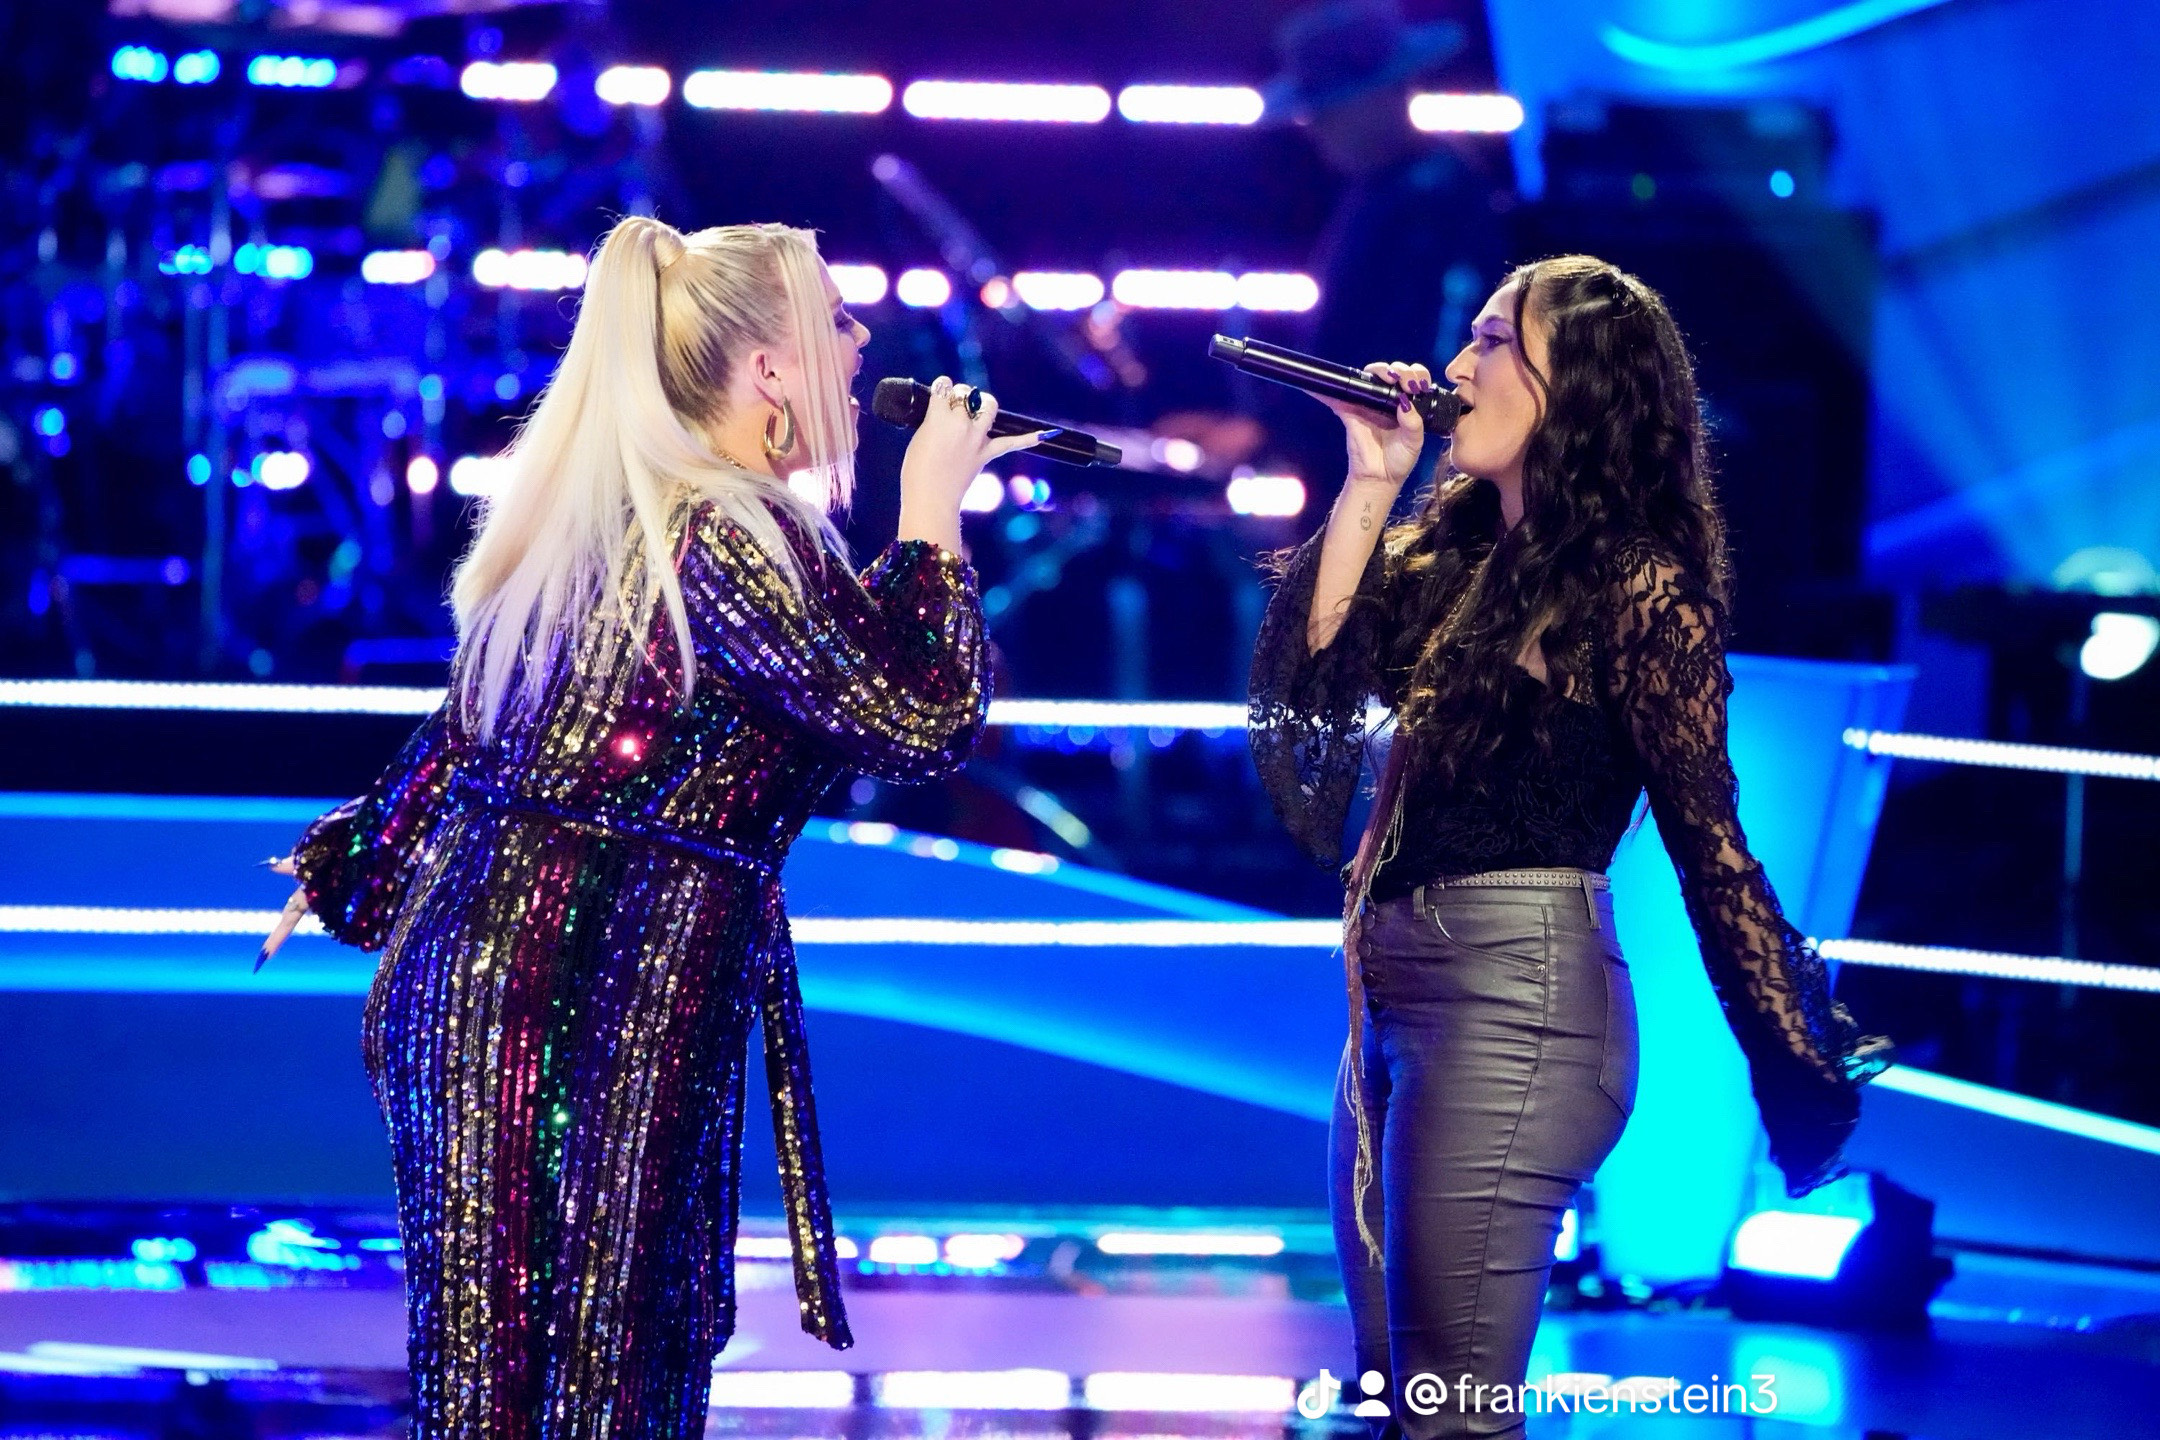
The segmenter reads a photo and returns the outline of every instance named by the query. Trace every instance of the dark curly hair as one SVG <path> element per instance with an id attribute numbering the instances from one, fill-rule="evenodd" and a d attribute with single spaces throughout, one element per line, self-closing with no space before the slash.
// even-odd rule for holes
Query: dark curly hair
<path id="1" fill-rule="evenodd" d="M 1643 282 L 1600 259 L 1570 254 L 1514 269 L 1516 345 L 1528 319 L 1547 328 L 1549 375 L 1523 357 L 1544 404 L 1523 461 L 1523 518 L 1503 532 L 1497 487 L 1487 481 L 1452 472 L 1437 481 L 1414 514 L 1383 536 L 1399 557 L 1403 580 L 1383 667 L 1397 691 L 1402 729 L 1417 737 L 1417 766 L 1442 783 L 1499 745 L 1499 716 L 1519 658 L 1537 636 L 1555 689 L 1573 692 L 1592 678 L 1582 670 L 1614 625 L 1623 572 L 1647 554 L 1683 570 L 1723 605 L 1729 586 L 1723 527 L 1713 496 L 1711 470 L 1691 359 L 1662 298 Z"/>

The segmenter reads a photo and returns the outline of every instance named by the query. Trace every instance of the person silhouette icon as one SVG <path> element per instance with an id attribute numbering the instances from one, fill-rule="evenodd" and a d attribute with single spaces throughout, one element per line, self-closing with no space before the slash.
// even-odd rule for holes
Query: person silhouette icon
<path id="1" fill-rule="evenodd" d="M 1387 1418 L 1391 1413 L 1389 1407 L 1379 1396 L 1385 1387 L 1386 1379 L 1379 1370 L 1367 1370 L 1359 1378 L 1359 1388 L 1366 1397 L 1353 1410 L 1353 1416 L 1360 1418 Z"/>

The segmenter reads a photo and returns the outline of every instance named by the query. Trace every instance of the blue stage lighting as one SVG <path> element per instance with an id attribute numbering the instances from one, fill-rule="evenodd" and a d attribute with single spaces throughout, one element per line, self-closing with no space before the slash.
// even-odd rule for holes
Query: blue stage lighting
<path id="1" fill-rule="evenodd" d="M 1918 1328 L 1926 1325 L 1928 1304 L 1952 1272 L 1950 1260 L 1934 1255 L 1932 1231 L 1934 1203 L 1903 1189 L 1879 1174 L 1862 1171 L 1823 1187 L 1807 1199 L 1746 1215 L 1734 1233 L 1720 1287 L 1736 1318 L 1813 1324 L 1844 1328 Z"/>
<path id="2" fill-rule="evenodd" d="M 79 363 L 76 356 L 64 351 L 54 354 L 49 363 L 49 375 L 55 382 L 64 384 L 73 381 L 79 373 Z"/>
<path id="3" fill-rule="evenodd" d="M 111 72 L 116 78 L 143 83 L 159 83 L 166 79 L 171 69 L 167 56 L 158 51 L 144 46 L 128 45 L 115 50 L 111 60 Z"/>
<path id="4" fill-rule="evenodd" d="M 66 428 L 66 418 L 64 412 L 54 405 L 39 408 L 34 414 L 33 419 L 34 428 L 41 436 L 52 437 L 62 434 Z"/>
<path id="5" fill-rule="evenodd" d="M 2124 679 L 2141 669 L 2160 646 L 2160 620 L 2148 615 L 2119 612 L 2100 612 L 2093 617 L 2089 636 L 2082 644 L 2079 654 L 2080 668 L 2087 677 L 2105 681 Z"/>
<path id="6" fill-rule="evenodd" d="M 305 247 L 247 243 L 241 246 L 233 253 L 233 267 L 237 273 L 260 276 L 267 279 L 293 279 L 304 278 L 313 272 L 313 254 Z"/>
<path id="7" fill-rule="evenodd" d="M 209 84 L 221 75 L 221 61 L 215 51 L 203 50 L 183 54 L 174 59 L 172 69 L 173 80 L 182 85 Z"/>
<path id="8" fill-rule="evenodd" d="M 186 473 L 191 484 L 198 486 L 206 485 L 211 477 L 212 465 L 207 455 L 197 453 L 189 457 L 186 466 Z"/>
<path id="9" fill-rule="evenodd" d="M 1791 198 L 1796 190 L 1796 183 L 1792 174 L 1783 168 L 1772 171 L 1768 183 L 1770 191 L 1775 198 L 1784 199 Z"/>
<path id="10" fill-rule="evenodd" d="M 334 83 L 337 75 L 337 65 L 331 59 L 272 55 L 253 56 L 247 68 L 246 75 L 252 85 L 285 88 L 326 88 Z"/>
<path id="11" fill-rule="evenodd" d="M 159 272 L 169 275 L 196 275 L 207 274 L 211 268 L 210 254 L 206 248 L 196 245 L 183 245 L 159 262 Z"/>

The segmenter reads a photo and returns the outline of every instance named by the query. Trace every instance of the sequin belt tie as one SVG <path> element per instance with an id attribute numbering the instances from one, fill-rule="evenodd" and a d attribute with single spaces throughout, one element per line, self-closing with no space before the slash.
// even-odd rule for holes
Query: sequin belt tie
<path id="1" fill-rule="evenodd" d="M 447 792 L 451 801 L 464 806 L 507 811 L 617 838 L 668 847 L 749 871 L 768 883 L 778 878 L 778 861 L 714 838 L 693 835 L 644 817 L 622 815 L 594 808 L 567 804 L 497 787 L 478 777 L 461 772 L 454 776 Z"/>

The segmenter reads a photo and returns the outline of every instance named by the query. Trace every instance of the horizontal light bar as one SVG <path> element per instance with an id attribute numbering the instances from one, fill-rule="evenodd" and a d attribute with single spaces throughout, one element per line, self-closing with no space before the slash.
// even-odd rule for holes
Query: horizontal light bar
<path id="1" fill-rule="evenodd" d="M 1842 736 L 1846 745 L 1873 754 L 1932 762 L 2160 782 L 2160 756 L 1848 728 Z"/>
<path id="2" fill-rule="evenodd" d="M 370 251 L 362 260 L 360 270 L 363 281 L 372 284 L 410 284 L 422 282 L 433 276 L 437 267 L 435 257 L 427 250 Z"/>
<path id="3" fill-rule="evenodd" d="M 665 69 L 653 66 L 615 65 L 605 69 L 595 78 L 595 93 L 603 102 L 613 105 L 655 106 L 664 102 L 672 91 L 672 79 Z"/>
<path id="4" fill-rule="evenodd" d="M 1818 941 L 1817 949 L 1825 958 L 1844 963 L 2134 992 L 2160 993 L 2160 966 L 2113 964 L 2060 957 L 2046 957 L 1952 948 L 1911 945 L 1856 939 Z"/>
<path id="5" fill-rule="evenodd" d="M 1134 85 L 1123 88 L 1117 98 L 1118 113 L 1129 121 L 1144 123 L 1250 125 L 1261 119 L 1265 106 L 1259 91 L 1243 86 Z"/>
<path id="6" fill-rule="evenodd" d="M 854 1405 L 855 1390 L 854 1377 L 845 1371 L 718 1371 L 713 1374 L 709 1403 L 714 1408 L 847 1409 Z"/>
<path id="7" fill-rule="evenodd" d="M 1046 271 L 1018 271 L 1011 276 L 1009 284 L 1022 303 L 1036 311 L 1073 311 L 1091 308 L 1104 298 L 1107 289 L 1099 277 L 1089 273 Z"/>
<path id="8" fill-rule="evenodd" d="M 1132 269 L 1118 272 L 1113 278 L 1112 293 L 1119 303 L 1131 308 L 1154 309 L 1223 310 L 1235 308 L 1237 301 L 1237 278 L 1221 271 Z"/>
<path id="9" fill-rule="evenodd" d="M 213 1353 L 76 1342 L 42 1341 L 27 1346 L 27 1353 L 40 1358 L 134 1367 L 226 1372 L 235 1371 L 274 1371 L 279 1367 L 273 1359 Z"/>
<path id="10" fill-rule="evenodd" d="M 472 267 L 473 279 L 485 287 L 537 291 L 577 290 L 584 285 L 588 261 L 583 253 L 524 249 L 511 251 L 489 248 L 475 256 Z"/>
<path id="11" fill-rule="evenodd" d="M 1869 1082 L 1874 1086 L 2016 1121 L 2160 1156 L 2160 1129 L 1900 1064 L 1888 1069 Z"/>
<path id="12" fill-rule="evenodd" d="M 917 267 L 903 271 L 896 281 L 896 297 L 900 303 L 911 308 L 937 309 L 943 306 L 951 299 L 953 291 L 950 279 L 940 270 Z"/>
<path id="13" fill-rule="evenodd" d="M 682 88 L 684 102 L 700 109 L 874 114 L 887 110 L 892 100 L 892 83 L 879 75 L 715 70 L 699 70 L 686 77 Z"/>
<path id="14" fill-rule="evenodd" d="M 1042 1369 L 1017 1369 L 1001 1371 L 892 1371 L 872 1377 L 873 1402 L 882 1408 L 956 1410 L 1063 1411 L 1072 1404 L 1072 1380 L 1065 1372 Z"/>
<path id="15" fill-rule="evenodd" d="M 1319 301 L 1319 288 L 1313 277 L 1300 273 L 1247 272 L 1238 276 L 1236 292 L 1236 307 L 1251 311 L 1301 313 L 1313 308 Z"/>
<path id="16" fill-rule="evenodd" d="M 1732 1268 L 1760 1274 L 1826 1281 L 1834 1279 L 1866 1222 L 1856 1216 L 1766 1210 L 1749 1214 L 1736 1229 L 1729 1248 L 1728 1263 Z"/>
<path id="17" fill-rule="evenodd" d="M 1271 1257 L 1282 1253 L 1286 1245 L 1280 1234 L 1214 1234 L 1183 1232 L 1108 1232 L 1097 1237 L 1095 1243 L 1102 1253 L 1116 1255 L 1163 1255 Z"/>
<path id="18" fill-rule="evenodd" d="M 1128 1372 L 1099 1372 L 1086 1376 L 1082 1387 L 1087 1407 L 1100 1411 L 1201 1412 L 1280 1414 L 1287 1412 L 1295 1401 L 1295 1382 L 1286 1377 Z"/>
<path id="19" fill-rule="evenodd" d="M 792 937 L 802 945 L 913 945 L 982 947 L 1161 948 L 1220 947 L 1297 948 L 1330 947 L 1340 942 L 1341 926 L 1336 920 L 968 920 L 920 917 L 793 917 Z M 0 905 L 0 934 L 193 935 L 261 936 L 269 933 L 280 913 L 269 909 Z M 303 919 L 300 934 L 321 933 L 319 921 Z"/>
<path id="20" fill-rule="evenodd" d="M 460 77 L 460 87 L 465 95 L 475 99 L 498 101 L 527 102 L 544 99 L 553 91 L 558 79 L 557 67 L 547 62 L 502 62 L 476 61 L 466 66 Z"/>
<path id="21" fill-rule="evenodd" d="M 282 88 L 328 88 L 337 79 L 337 64 L 328 58 L 287 56 L 265 54 L 255 56 L 250 60 L 245 73 L 249 83 L 259 86 Z"/>
<path id="22" fill-rule="evenodd" d="M 1515 132 L 1524 123 L 1525 113 L 1521 102 L 1511 95 L 1497 94 L 1420 93 L 1411 97 L 1408 108 L 1409 118 L 1416 129 L 1428 133 L 1468 133 L 1503 134 Z"/>
<path id="23" fill-rule="evenodd" d="M 1226 487 L 1226 500 L 1234 513 L 1259 517 L 1282 517 L 1295 516 L 1304 510 L 1307 497 L 1303 482 L 1295 475 L 1256 475 L 1235 476 Z"/>
<path id="24" fill-rule="evenodd" d="M 170 62 L 162 52 L 144 46 L 127 45 L 119 48 L 113 53 L 110 63 L 111 72 L 116 78 L 143 83 L 162 83 L 170 72 Z"/>
<path id="25" fill-rule="evenodd" d="M 888 293 L 889 281 L 883 268 L 869 264 L 830 263 L 827 267 L 844 302 L 853 305 L 870 305 L 882 301 Z"/>
<path id="26" fill-rule="evenodd" d="M 936 81 L 914 81 L 902 93 L 902 107 L 916 118 L 1069 123 L 1097 123 L 1108 115 L 1112 101 L 1106 89 L 1090 85 Z"/>
<path id="27" fill-rule="evenodd" d="M 460 496 L 482 498 L 495 495 L 510 474 L 510 462 L 502 456 L 465 455 L 451 463 L 448 474 L 450 489 Z M 408 470 L 408 482 L 413 477 Z"/>
<path id="28" fill-rule="evenodd" d="M 990 719 L 992 725 L 1107 729 L 1126 728 L 1217 731 L 1243 730 L 1247 723 L 1247 706 L 1233 702 L 1053 700 L 1011 699 L 992 701 Z"/>

